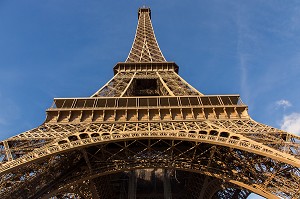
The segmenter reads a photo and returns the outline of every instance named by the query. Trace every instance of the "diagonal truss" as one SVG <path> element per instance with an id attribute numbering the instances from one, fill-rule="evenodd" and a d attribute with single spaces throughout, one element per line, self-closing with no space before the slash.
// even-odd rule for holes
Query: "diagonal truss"
<path id="1" fill-rule="evenodd" d="M 267 198 L 300 198 L 300 137 L 255 121 L 248 114 L 248 107 L 241 100 L 239 95 L 204 95 L 190 85 L 178 75 L 178 66 L 174 63 L 165 61 L 156 41 L 150 18 L 150 8 L 140 8 L 138 26 L 133 46 L 125 63 L 118 63 L 114 68 L 114 77 L 94 94 L 86 98 L 55 98 L 52 106 L 46 111 L 47 117 L 44 123 L 38 127 L 2 141 L 0 145 L 0 194 L 1 198 L 105 198 L 127 198 L 128 193 L 137 198 L 151 197 L 156 198 L 224 198 L 247 198 L 250 193 L 254 192 Z M 134 182 L 150 187 L 152 186 L 144 177 L 153 173 L 158 176 L 156 183 L 163 187 L 165 191 L 145 194 L 136 191 Z"/>

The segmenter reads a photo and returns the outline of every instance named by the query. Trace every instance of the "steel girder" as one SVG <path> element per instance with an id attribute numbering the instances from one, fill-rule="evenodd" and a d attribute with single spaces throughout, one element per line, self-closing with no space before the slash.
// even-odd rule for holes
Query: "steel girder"
<path id="1" fill-rule="evenodd" d="M 40 187 L 33 184 L 35 182 L 44 182 L 50 176 L 58 176 L 61 182 L 55 180 L 57 190 L 61 189 L 61 186 L 71 186 L 88 181 L 100 176 L 123 171 L 150 168 L 164 168 L 174 170 L 183 170 L 202 174 L 225 180 L 223 184 L 231 183 L 269 198 L 277 195 L 285 197 L 292 197 L 296 198 L 299 190 L 299 169 L 289 163 L 285 163 L 257 152 L 242 150 L 238 147 L 230 147 L 227 145 L 218 144 L 198 139 L 197 141 L 189 138 L 195 133 L 187 133 L 179 139 L 173 138 L 164 132 L 165 137 L 158 134 L 152 136 L 138 137 L 138 133 L 119 140 L 108 140 L 107 137 L 102 137 L 102 141 L 95 144 L 87 144 L 87 138 L 73 141 L 67 144 L 72 148 L 65 148 L 65 144 L 61 144 L 65 150 L 41 157 L 34 160 L 32 159 L 22 165 L 7 170 L 3 176 L 1 185 L 2 189 L 1 193 L 4 198 L 7 193 L 11 194 L 17 193 L 24 195 L 22 184 L 28 191 L 33 197 Z M 77 169 L 67 177 L 63 177 L 56 173 L 56 169 L 65 175 L 66 172 L 62 166 L 66 164 Z M 65 155 L 73 151 L 76 154 L 72 164 L 63 158 L 69 159 L 72 155 Z M 15 183 L 13 188 L 7 182 L 9 181 Z M 29 184 L 33 185 L 34 190 L 30 190 Z M 84 159 L 83 148 L 86 152 L 86 156 Z M 14 190 L 13 193 L 8 192 L 8 190 Z M 43 188 L 47 187 L 47 183 L 45 183 Z M 99 137 L 95 137 L 91 139 L 99 139 Z M 79 142 L 84 144 L 81 147 Z M 56 186 L 50 184 L 52 188 Z"/>

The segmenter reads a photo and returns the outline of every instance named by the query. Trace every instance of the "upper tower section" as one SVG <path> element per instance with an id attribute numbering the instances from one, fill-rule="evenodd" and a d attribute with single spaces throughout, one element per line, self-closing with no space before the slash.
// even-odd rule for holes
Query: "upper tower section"
<path id="1" fill-rule="evenodd" d="M 138 24 L 134 41 L 128 57 L 125 62 L 117 63 L 114 69 L 114 77 L 98 91 L 90 97 L 131 97 L 154 96 L 196 96 L 203 95 L 190 85 L 178 75 L 178 71 L 179 67 L 173 62 L 167 62 L 161 52 L 155 37 L 151 21 L 151 12 L 150 8 L 140 8 L 138 11 Z"/>
<path id="2" fill-rule="evenodd" d="M 139 63 L 148 62 L 146 63 L 153 62 L 166 62 L 166 61 L 158 45 L 154 32 L 152 25 L 151 18 L 151 12 L 150 8 L 140 8 L 138 12 L 138 23 L 137 27 L 134 41 L 132 47 L 128 56 L 126 60 L 127 63 Z"/>

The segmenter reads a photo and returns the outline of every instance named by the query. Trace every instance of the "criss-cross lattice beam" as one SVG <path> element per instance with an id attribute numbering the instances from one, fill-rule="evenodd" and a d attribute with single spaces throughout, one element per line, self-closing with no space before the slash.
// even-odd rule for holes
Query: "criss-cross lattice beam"
<path id="1" fill-rule="evenodd" d="M 77 170 L 60 179 L 53 188 L 61 190 L 83 182 L 92 180 L 100 176 L 127 170 L 146 168 L 164 168 L 184 170 L 199 173 L 223 180 L 224 189 L 229 182 L 245 188 L 270 198 L 276 198 L 276 195 L 285 197 L 289 194 L 295 197 L 299 188 L 297 185 L 299 178 L 299 173 L 293 168 L 286 164 L 283 164 L 266 157 L 236 149 L 220 146 L 216 146 L 209 144 L 201 143 L 198 151 L 192 162 L 191 160 L 194 155 L 194 148 L 199 145 L 199 142 L 193 142 L 177 140 L 170 140 L 156 139 L 150 140 L 147 139 L 143 140 L 131 140 L 112 143 L 104 146 L 98 145 L 87 148 L 87 156 L 91 164 L 91 170 L 86 169 L 86 165 L 82 164 L 78 166 Z M 216 187 L 211 184 L 209 179 L 205 189 L 210 192 L 203 195 L 215 193 L 220 189 L 219 185 Z M 243 194 L 238 191 L 227 190 L 227 193 L 223 192 L 218 194 L 226 195 Z M 269 177 L 276 172 L 276 177 L 270 182 Z M 225 196 L 220 198 L 226 198 Z"/>
<path id="2" fill-rule="evenodd" d="M 148 8 L 140 8 L 139 10 L 138 21 L 138 26 L 137 26 L 135 38 L 130 52 L 126 60 L 126 62 L 166 62 L 166 61 L 160 49 L 156 40 L 154 32 L 151 21 L 151 10 Z"/>

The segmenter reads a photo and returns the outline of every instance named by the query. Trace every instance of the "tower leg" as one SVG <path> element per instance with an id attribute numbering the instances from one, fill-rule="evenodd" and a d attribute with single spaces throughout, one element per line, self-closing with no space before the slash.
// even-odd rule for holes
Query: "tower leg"
<path id="1" fill-rule="evenodd" d="M 136 199 L 136 192 L 137 180 L 135 171 L 131 171 L 130 174 L 129 178 L 128 193 L 128 199 Z"/>
<path id="2" fill-rule="evenodd" d="M 164 188 L 164 199 L 172 199 L 171 185 L 170 180 L 170 176 L 168 172 L 166 171 L 168 170 L 164 170 L 163 182 Z"/>

